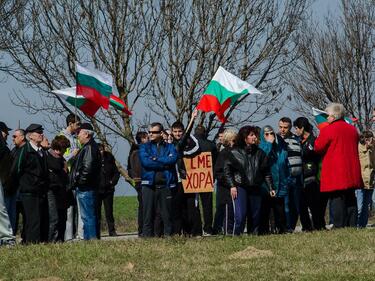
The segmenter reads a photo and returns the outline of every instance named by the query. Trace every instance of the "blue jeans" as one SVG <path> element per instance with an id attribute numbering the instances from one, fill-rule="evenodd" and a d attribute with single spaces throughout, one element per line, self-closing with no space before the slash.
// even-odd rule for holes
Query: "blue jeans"
<path id="1" fill-rule="evenodd" d="M 89 240 L 97 238 L 97 225 L 95 192 L 91 190 L 87 191 L 83 191 L 78 189 L 76 190 L 76 194 L 81 213 L 81 217 L 83 222 L 84 240 Z"/>
<path id="2" fill-rule="evenodd" d="M 234 209 L 234 235 L 238 235 L 242 234 L 244 230 L 245 222 L 247 211 L 247 200 L 248 200 L 247 196 L 247 192 L 244 188 L 238 187 L 237 188 L 237 198 L 233 201 Z"/>
<path id="3" fill-rule="evenodd" d="M 15 235 L 16 223 L 16 217 L 17 215 L 16 208 L 17 194 L 13 194 L 15 195 L 4 197 L 5 205 L 8 212 L 8 214 L 11 225 L 13 232 L 14 236 Z"/>
<path id="4" fill-rule="evenodd" d="M 357 200 L 358 212 L 357 222 L 357 226 L 361 228 L 366 227 L 368 222 L 368 216 L 369 206 L 371 202 L 373 191 L 373 189 L 359 189 L 355 191 Z"/>

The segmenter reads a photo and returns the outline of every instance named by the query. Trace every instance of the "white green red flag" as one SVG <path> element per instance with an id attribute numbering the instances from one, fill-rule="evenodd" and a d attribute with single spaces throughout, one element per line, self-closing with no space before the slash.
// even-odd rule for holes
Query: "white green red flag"
<path id="1" fill-rule="evenodd" d="M 76 87 L 72 87 L 67 89 L 57 90 L 51 91 L 67 102 L 72 105 L 78 108 L 88 116 L 93 117 L 97 111 L 100 107 L 100 106 L 88 99 L 81 95 L 76 94 Z M 128 115 L 132 115 L 124 101 L 111 93 L 110 98 L 110 105 L 116 109 L 121 111 Z"/>
<path id="2" fill-rule="evenodd" d="M 207 112 L 214 111 L 221 122 L 226 122 L 224 114 L 227 109 L 233 104 L 242 96 L 248 94 L 262 94 L 260 91 L 250 84 L 242 80 L 224 69 L 220 65 L 213 78 L 207 87 L 200 101 L 197 106 L 197 109 Z"/>
<path id="3" fill-rule="evenodd" d="M 327 118 L 328 118 L 328 113 L 324 111 L 313 107 L 312 109 L 315 120 L 317 124 L 318 129 L 320 130 L 329 125 Z M 349 124 L 354 125 L 358 120 L 359 119 L 355 118 L 344 117 L 344 120 Z"/>
<path id="4" fill-rule="evenodd" d="M 106 109 L 108 109 L 110 101 L 110 96 L 112 92 L 113 79 L 111 75 L 102 72 L 95 69 L 86 68 L 76 63 L 76 86 L 77 96 L 82 95 L 87 99 L 99 105 Z"/>

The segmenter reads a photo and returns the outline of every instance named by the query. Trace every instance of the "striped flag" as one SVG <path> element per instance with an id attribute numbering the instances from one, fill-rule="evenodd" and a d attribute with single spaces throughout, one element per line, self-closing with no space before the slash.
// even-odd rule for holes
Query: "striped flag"
<path id="1" fill-rule="evenodd" d="M 312 107 L 313 114 L 315 118 L 316 123 L 319 130 L 323 129 L 323 128 L 328 126 L 329 124 L 327 120 L 328 116 L 328 113 L 322 110 Z M 344 120 L 349 124 L 354 125 L 358 120 L 358 118 L 354 118 L 344 117 Z"/>

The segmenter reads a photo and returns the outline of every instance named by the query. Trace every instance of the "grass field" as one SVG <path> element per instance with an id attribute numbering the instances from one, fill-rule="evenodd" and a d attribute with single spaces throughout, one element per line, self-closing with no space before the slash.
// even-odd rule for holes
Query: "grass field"
<path id="1" fill-rule="evenodd" d="M 0 248 L 0 280 L 23 280 L 46 281 L 75 280 L 221 280 L 374 280 L 375 272 L 375 229 L 358 230 L 354 229 L 280 235 L 261 236 L 223 237 L 187 238 L 177 237 L 165 239 L 143 239 L 83 242 L 48 245 L 17 246 L 12 248 Z M 115 202 L 115 216 L 118 232 L 135 232 L 137 227 L 136 218 L 137 202 L 135 197 L 116 197 Z"/>
<path id="2" fill-rule="evenodd" d="M 0 280 L 32 280 L 47 281 L 70 280 L 374 280 L 375 272 L 375 230 L 370 229 L 364 230 L 342 230 L 256 237 L 255 236 L 194 238 L 190 239 L 181 238 L 85 242 L 50 245 L 17 246 L 9 249 L 0 247 Z"/>

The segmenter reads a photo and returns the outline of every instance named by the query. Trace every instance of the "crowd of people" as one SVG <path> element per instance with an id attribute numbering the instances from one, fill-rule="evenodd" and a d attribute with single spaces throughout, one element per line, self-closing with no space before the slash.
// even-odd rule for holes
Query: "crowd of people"
<path id="1" fill-rule="evenodd" d="M 340 104 L 332 103 L 326 109 L 329 125 L 321 130 L 318 136 L 314 135 L 313 127 L 307 118 L 300 117 L 293 121 L 286 116 L 279 120 L 277 133 L 273 126 L 244 126 L 237 131 L 231 128 L 219 130 L 217 142 L 208 140 L 205 127 L 199 125 L 193 130 L 193 121 L 186 129 L 180 121 L 173 123 L 170 129 L 165 129 L 161 123 L 151 123 L 147 132 L 141 131 L 137 133 L 128 158 L 128 174 L 137 193 L 138 204 L 138 233 L 140 237 L 162 237 L 174 235 L 196 236 L 209 235 L 240 235 L 244 233 L 259 235 L 273 233 L 290 233 L 295 231 L 299 219 L 303 231 L 324 230 L 329 223 L 333 228 L 352 227 L 366 227 L 372 200 L 375 173 L 374 134 L 370 131 L 358 132 L 357 128 L 344 120 L 344 107 Z M 88 123 L 81 123 L 77 116 L 70 114 L 67 118 L 67 127 L 49 143 L 43 135 L 43 126 L 33 123 L 25 129 L 14 130 L 13 137 L 14 149 L 9 151 L 6 140 L 11 129 L 0 121 L 0 175 L 1 179 L 0 198 L 0 244 L 14 245 L 18 226 L 18 217 L 21 212 L 23 221 L 21 235 L 23 243 L 60 242 L 75 239 L 100 239 L 101 208 L 104 203 L 109 235 L 116 235 L 113 213 L 113 201 L 114 189 L 120 177 L 113 155 L 106 150 L 106 144 L 96 144 L 93 127 Z M 216 192 L 185 193 L 182 182 L 187 174 L 184 159 L 192 158 L 204 152 L 211 152 Z M 216 209 L 214 213 L 212 200 L 216 200 Z M 191 122 L 198 114 L 194 111 Z M 328 212 L 329 221 L 325 221 Z"/>

